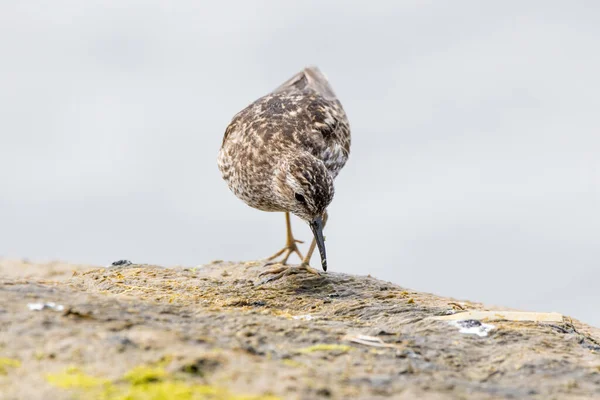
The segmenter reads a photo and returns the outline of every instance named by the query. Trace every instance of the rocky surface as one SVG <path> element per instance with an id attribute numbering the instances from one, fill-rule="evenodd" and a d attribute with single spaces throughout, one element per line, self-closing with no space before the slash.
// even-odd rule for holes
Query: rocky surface
<path id="1" fill-rule="evenodd" d="M 416 292 L 377 279 L 336 273 L 291 275 L 278 281 L 257 285 L 261 264 L 216 262 L 196 268 L 168 268 L 135 264 L 101 268 L 57 263 L 47 264 L 0 260 L 0 398 L 5 399 L 168 399 L 286 399 L 353 398 L 440 399 L 444 398 L 485 399 L 510 398 L 569 399 L 600 398 L 600 331 L 568 317 L 559 322 L 464 322 L 461 326 L 428 318 L 469 310 L 486 310 L 485 305 Z"/>

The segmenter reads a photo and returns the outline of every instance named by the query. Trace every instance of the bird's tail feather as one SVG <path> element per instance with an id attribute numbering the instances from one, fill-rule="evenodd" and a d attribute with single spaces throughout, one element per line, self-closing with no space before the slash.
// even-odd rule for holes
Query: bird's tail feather
<path id="1" fill-rule="evenodd" d="M 311 66 L 307 67 L 274 90 L 273 93 L 276 93 L 288 90 L 294 88 L 301 91 L 307 87 L 311 88 L 327 99 L 334 100 L 336 96 L 327 79 L 317 66 Z"/>

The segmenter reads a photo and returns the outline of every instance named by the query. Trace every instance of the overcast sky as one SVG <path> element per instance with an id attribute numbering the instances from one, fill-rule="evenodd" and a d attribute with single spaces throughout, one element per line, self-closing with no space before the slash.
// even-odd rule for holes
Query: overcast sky
<path id="1" fill-rule="evenodd" d="M 217 169 L 216 158 L 225 128 L 234 114 L 308 65 L 318 65 L 329 78 L 351 121 L 353 139 L 350 161 L 338 177 L 327 232 L 329 270 L 372 275 L 413 289 L 534 311 L 560 311 L 600 327 L 600 128 L 600 2 L 506 1 L 501 2 L 445 1 L 300 2 L 84 1 L 57 0 L 52 2 L 0 2 L 0 256 L 104 264 L 120 259 L 167 265 L 199 265 L 215 259 L 250 260 L 268 256 L 284 245 L 284 215 L 253 210 L 229 192 Z M 292 220 L 297 238 L 309 240 L 311 231 L 299 219 Z"/>

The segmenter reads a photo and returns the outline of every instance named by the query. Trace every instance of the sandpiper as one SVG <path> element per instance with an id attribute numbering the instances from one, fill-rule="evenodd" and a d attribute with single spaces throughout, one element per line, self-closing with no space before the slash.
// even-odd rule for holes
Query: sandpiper
<path id="1" fill-rule="evenodd" d="M 348 159 L 351 141 L 350 128 L 345 112 L 324 75 L 315 67 L 307 67 L 272 92 L 260 98 L 235 115 L 226 129 L 218 158 L 218 166 L 231 191 L 248 205 L 260 210 L 285 213 L 287 233 L 286 245 L 279 251 L 267 259 L 267 264 L 282 264 L 279 268 L 267 271 L 262 274 L 273 274 L 268 280 L 278 279 L 288 274 L 303 270 L 319 274 L 308 265 L 314 249 L 318 246 L 323 270 L 327 271 L 327 260 L 323 232 L 327 217 L 327 208 L 334 197 L 334 180 Z M 305 258 L 300 252 L 291 230 L 290 212 L 309 223 L 314 238 Z M 286 265 L 289 258 L 294 252 L 303 260 L 299 267 L 290 267 Z M 283 255 L 279 262 L 272 261 Z"/>

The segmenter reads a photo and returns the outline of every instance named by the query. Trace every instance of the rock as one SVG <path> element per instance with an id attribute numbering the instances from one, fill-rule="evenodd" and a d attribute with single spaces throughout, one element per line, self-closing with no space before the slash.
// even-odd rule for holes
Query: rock
<path id="1" fill-rule="evenodd" d="M 168 268 L 124 263 L 105 268 L 53 264 L 48 276 L 42 265 L 31 263 L 17 264 L 26 280 L 4 270 L 16 266 L 0 261 L 0 332 L 1 357 L 19 362 L 19 367 L 6 369 L 6 375 L 0 375 L 0 392 L 11 398 L 66 398 L 91 388 L 63 387 L 47 377 L 49 372 L 72 371 L 65 376 L 85 382 L 109 382 L 115 393 L 123 393 L 131 375 L 151 388 L 170 379 L 189 390 L 206 390 L 217 393 L 287 399 L 322 398 L 462 398 L 471 399 L 530 398 L 600 398 L 600 335 L 597 329 L 566 317 L 535 313 L 512 313 L 471 302 L 463 302 L 410 290 L 371 278 L 335 273 L 315 275 L 292 275 L 264 285 L 257 285 L 260 263 L 239 264 L 220 262 L 193 268 Z M 31 312 L 26 304 L 41 301 L 64 305 L 69 312 Z M 485 320 L 486 310 L 501 316 L 492 322 Z"/>

